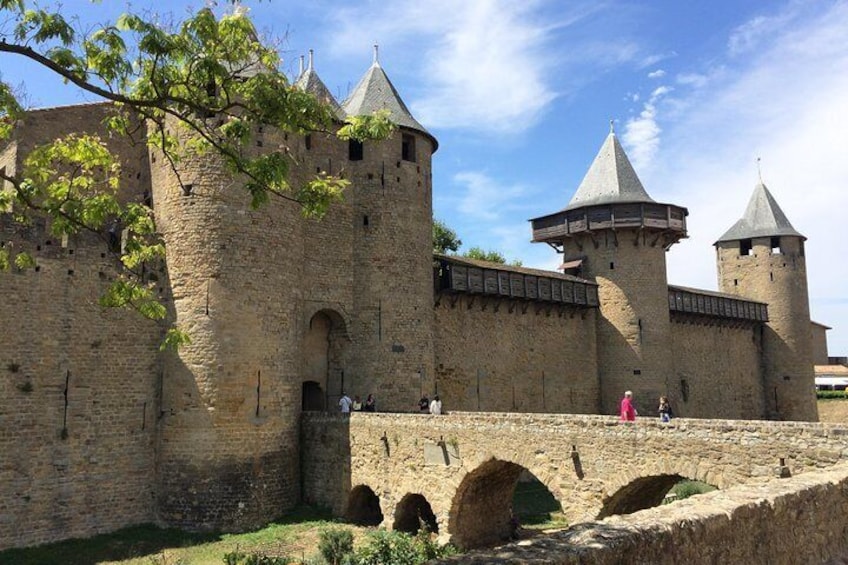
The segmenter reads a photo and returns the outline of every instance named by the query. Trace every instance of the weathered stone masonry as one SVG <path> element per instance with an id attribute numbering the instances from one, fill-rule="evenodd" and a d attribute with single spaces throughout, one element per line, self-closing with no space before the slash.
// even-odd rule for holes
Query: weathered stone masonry
<path id="1" fill-rule="evenodd" d="M 459 499 L 433 498 L 437 518 L 471 538 L 488 534 L 469 511 L 500 517 L 504 506 L 482 507 L 473 502 L 482 477 L 493 491 L 509 493 L 521 468 L 529 469 L 577 508 L 600 512 L 612 488 L 630 483 L 599 470 L 616 465 L 583 449 L 601 437 L 640 460 L 635 443 L 656 454 L 667 441 L 668 459 L 653 459 L 653 473 L 711 479 L 721 486 L 766 473 L 774 454 L 750 439 L 764 462 L 740 471 L 727 462 L 735 447 L 721 441 L 723 424 L 666 428 L 613 426 L 607 418 L 552 419 L 486 415 L 498 424 L 472 432 L 452 419 L 374 417 L 372 430 L 355 416 L 346 435 L 332 419 L 323 431 L 311 427 L 323 417 L 305 413 L 335 410 L 340 394 L 376 394 L 379 411 L 416 411 L 419 396 L 440 394 L 448 411 L 614 414 L 622 391 L 632 389 L 641 415 L 653 414 L 659 394 L 669 395 L 678 416 L 815 420 L 803 237 L 793 229 L 764 186 L 757 187 L 746 215 L 717 243 L 721 293 L 668 286 L 664 253 L 686 234 L 686 208 L 652 201 L 611 133 L 567 209 L 533 220 L 533 238 L 562 252 L 562 274 L 432 255 L 432 157 L 438 142 L 409 112 L 377 61 L 338 112 L 356 114 L 387 107 L 400 127 L 388 140 L 357 146 L 323 133 L 300 136 L 267 128 L 258 130 L 255 151 L 286 151 L 293 157 L 292 185 L 325 171 L 352 181 L 345 197 L 321 222 L 302 219 L 298 205 L 283 200 L 251 211 L 240 184 L 213 154 L 188 156 L 179 164 L 182 186 L 159 153 L 129 139 L 108 137 L 101 121 L 112 111 L 108 103 L 29 111 L 0 155 L 0 168 L 14 175 L 33 147 L 72 132 L 100 134 L 123 165 L 122 200 L 150 203 L 167 249 L 167 262 L 150 273 L 173 321 L 190 333 L 193 342 L 175 354 L 157 350 L 165 326 L 99 307 L 96 299 L 118 270 L 100 240 L 77 236 L 58 242 L 42 219 L 25 228 L 0 213 L 0 244 L 14 251 L 30 251 L 37 268 L 0 274 L 0 548 L 30 545 L 151 522 L 196 529 L 244 530 L 267 522 L 302 499 L 339 505 L 365 477 L 384 503 L 396 504 L 417 485 L 449 484 Z M 693 430 L 719 434 L 694 466 L 679 467 Z M 800 430 L 802 437 L 821 437 L 806 428 L 750 425 L 769 438 Z M 330 96 L 310 66 L 299 85 L 323 97 Z M 502 437 L 527 451 L 484 450 L 491 440 Z M 389 455 L 372 474 L 363 474 L 364 462 Z M 803 448 L 788 456 L 793 467 L 806 468 Z M 813 462 L 835 461 L 828 448 L 810 457 Z M 666 483 L 652 483 L 647 499 L 655 498 Z M 575 471 L 578 461 L 587 479 L 572 483 Z M 414 468 L 425 475 L 422 483 L 408 473 Z M 635 504 L 623 496 L 616 509 Z"/>

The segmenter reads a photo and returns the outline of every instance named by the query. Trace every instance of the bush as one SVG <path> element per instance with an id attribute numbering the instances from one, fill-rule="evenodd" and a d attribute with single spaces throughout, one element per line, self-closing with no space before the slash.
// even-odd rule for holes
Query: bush
<path id="1" fill-rule="evenodd" d="M 224 561 L 225 565 L 289 565 L 294 562 L 292 558 L 286 557 L 273 557 L 258 553 L 244 553 L 237 550 L 224 555 Z"/>
<path id="2" fill-rule="evenodd" d="M 818 399 L 838 399 L 843 400 L 848 398 L 848 391 L 826 390 L 818 390 L 816 393 Z"/>
<path id="3" fill-rule="evenodd" d="M 345 560 L 353 551 L 353 535 L 350 530 L 338 528 L 333 528 L 320 531 L 318 548 L 325 560 L 331 565 L 341 565 Z"/>
<path id="4" fill-rule="evenodd" d="M 449 556 L 457 552 L 453 546 L 448 545 L 440 547 L 431 537 L 427 530 L 422 530 L 415 536 L 395 531 L 378 530 L 369 534 L 367 543 L 357 551 L 351 565 L 420 565 L 432 559 Z"/>
<path id="5" fill-rule="evenodd" d="M 673 487 L 672 491 L 677 495 L 677 499 L 681 500 L 692 496 L 701 494 L 715 490 L 715 487 L 699 481 L 692 481 L 686 480 L 679 483 Z"/>

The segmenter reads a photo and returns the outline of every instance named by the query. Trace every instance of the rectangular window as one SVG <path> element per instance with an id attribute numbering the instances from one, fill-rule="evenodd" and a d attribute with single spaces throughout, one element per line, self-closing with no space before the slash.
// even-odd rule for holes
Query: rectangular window
<path id="1" fill-rule="evenodd" d="M 771 237 L 770 245 L 772 254 L 781 254 L 780 237 Z"/>
<path id="2" fill-rule="evenodd" d="M 741 239 L 740 242 L 740 256 L 747 256 L 752 254 L 752 243 L 751 239 Z"/>
<path id="3" fill-rule="evenodd" d="M 357 141 L 353 139 L 349 139 L 349 161 L 359 161 L 363 160 L 364 154 L 364 148 L 362 142 Z"/>
<path id="4" fill-rule="evenodd" d="M 402 143 L 401 147 L 402 153 L 402 160 L 412 162 L 416 162 L 415 140 L 414 136 L 407 134 L 402 134 Z"/>

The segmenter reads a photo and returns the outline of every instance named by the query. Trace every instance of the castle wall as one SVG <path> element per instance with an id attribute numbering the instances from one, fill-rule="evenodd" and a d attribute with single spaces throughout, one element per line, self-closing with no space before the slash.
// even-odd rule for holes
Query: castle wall
<path id="1" fill-rule="evenodd" d="M 85 537 L 130 525 L 155 521 L 156 509 L 155 451 L 161 380 L 158 346 L 162 337 L 161 328 L 131 311 L 102 308 L 97 301 L 114 273 L 114 265 L 94 242 L 70 238 L 67 247 L 37 228 L 22 231 L 10 223 L 8 216 L 0 216 L 0 237 L 7 243 L 24 233 L 38 265 L 34 270 L 0 272 L 0 380 L 0 548 L 34 545 L 74 537 Z"/>
<path id="2" fill-rule="evenodd" d="M 595 331 L 596 313 L 594 309 L 575 309 L 515 301 L 488 302 L 485 297 L 462 296 L 456 297 L 444 296 L 435 308 L 435 326 L 436 388 L 420 391 L 431 396 L 438 392 L 446 410 L 480 411 L 594 413 L 598 410 L 599 385 L 597 375 Z"/>
<path id="3" fill-rule="evenodd" d="M 813 365 L 825 365 L 829 364 L 828 359 L 827 333 L 828 327 L 812 322 L 811 325 L 811 340 L 813 356 Z"/>
<path id="4" fill-rule="evenodd" d="M 12 257 L 23 250 L 34 257 L 38 266 L 23 272 L 0 272 L 0 326 L 0 514 L 0 547 L 32 545 L 72 537 L 82 537 L 156 519 L 155 459 L 156 429 L 160 411 L 161 372 L 158 347 L 162 337 L 161 327 L 127 310 L 101 308 L 98 299 L 115 275 L 117 267 L 102 241 L 89 234 L 68 237 L 64 242 L 49 233 L 45 220 L 37 218 L 29 228 L 14 224 L 10 216 L 0 215 L 0 240 Z M 20 170 L 25 156 L 37 146 L 76 131 L 98 134 L 123 165 L 119 198 L 139 200 L 149 187 L 144 145 L 135 145 L 125 138 L 110 137 L 101 123 L 109 111 L 109 105 L 99 104 L 27 112 L 11 143 L 3 151 L 0 164 L 11 175 Z"/>
<path id="5" fill-rule="evenodd" d="M 761 362 L 762 346 L 759 326 L 735 324 L 727 321 L 715 321 L 710 324 L 681 317 L 672 316 L 672 346 L 674 370 L 667 380 L 666 389 L 661 393 L 668 396 L 676 416 L 700 418 L 753 419 L 764 417 L 764 406 Z M 652 410 L 644 415 L 656 416 L 656 405 Z"/>

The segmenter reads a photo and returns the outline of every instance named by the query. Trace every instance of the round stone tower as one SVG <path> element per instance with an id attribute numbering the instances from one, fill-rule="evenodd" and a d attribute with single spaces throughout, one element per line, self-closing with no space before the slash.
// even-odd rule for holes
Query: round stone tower
<path id="1" fill-rule="evenodd" d="M 657 203 L 647 194 L 612 130 L 568 206 L 562 211 L 532 220 L 534 241 L 548 243 L 563 253 L 565 271 L 596 281 L 599 286 L 600 315 L 597 332 L 598 370 L 601 391 L 600 408 L 602 413 L 617 414 L 619 399 L 626 390 L 633 390 L 636 404 L 644 414 L 654 410 L 656 399 L 662 394 L 668 394 L 668 383 L 673 371 L 665 252 L 670 246 L 686 236 L 686 209 L 675 205 Z"/>
<path id="2" fill-rule="evenodd" d="M 191 343 L 168 357 L 163 376 L 158 469 L 160 518 L 169 525 L 192 529 L 242 530 L 263 524 L 299 501 L 299 430 L 300 396 L 295 331 L 301 267 L 300 244 L 302 224 L 299 205 L 276 198 L 258 210 L 252 210 L 241 179 L 233 177 L 214 152 L 186 157 L 179 163 L 179 179 L 159 153 L 150 153 L 156 225 L 164 237 L 175 322 L 191 336 Z M 274 142 L 275 132 L 263 133 L 265 147 L 279 147 L 283 139 Z"/>
<path id="3" fill-rule="evenodd" d="M 763 336 L 762 366 L 766 413 L 764 417 L 787 420 L 817 420 L 812 353 L 811 331 L 804 246 L 805 237 L 794 229 L 766 186 L 761 181 L 755 188 L 744 215 L 716 242 L 719 291 L 768 303 L 768 321 L 762 328 Z"/>
<path id="4" fill-rule="evenodd" d="M 411 114 L 379 63 L 376 45 L 373 63 L 342 106 L 346 115 L 367 115 L 379 110 L 389 110 L 391 119 L 398 127 L 391 137 L 381 142 L 349 143 L 345 173 L 352 182 L 350 198 L 353 206 L 353 270 L 352 369 L 348 389 L 362 395 L 376 394 L 379 410 L 408 410 L 424 392 L 434 393 L 432 234 L 432 156 L 438 145 L 436 140 Z"/>

